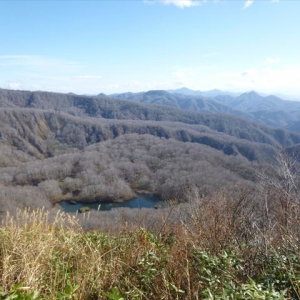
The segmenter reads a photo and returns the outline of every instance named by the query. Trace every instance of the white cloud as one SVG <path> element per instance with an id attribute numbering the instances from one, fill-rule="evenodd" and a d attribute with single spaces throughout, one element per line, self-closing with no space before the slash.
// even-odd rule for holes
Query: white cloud
<path id="1" fill-rule="evenodd" d="M 227 72 L 221 73 L 217 76 L 218 80 L 219 87 L 221 90 L 223 86 L 229 86 L 232 90 L 241 91 L 254 90 L 271 94 L 276 93 L 295 94 L 299 94 L 300 90 L 298 87 L 298 84 L 300 76 L 300 66 L 293 68 L 279 68 L 271 67 L 258 69 L 254 69 L 231 72 Z"/>
<path id="2" fill-rule="evenodd" d="M 253 4 L 254 0 L 246 0 L 244 5 L 243 9 L 247 9 L 248 8 Z"/>
<path id="3" fill-rule="evenodd" d="M 187 86 L 190 84 L 193 77 L 193 71 L 186 68 L 180 69 L 180 68 L 178 69 L 172 73 L 171 74 L 172 79 L 170 79 L 170 83 L 171 87 L 170 88 Z"/>
<path id="4" fill-rule="evenodd" d="M 126 83 L 122 85 L 123 87 L 130 88 L 136 88 L 141 86 L 141 83 L 140 82 L 136 80 L 132 80 L 132 81 Z"/>
<path id="5" fill-rule="evenodd" d="M 260 80 L 261 87 L 266 86 L 267 86 L 271 87 L 275 89 L 280 87 L 286 91 L 291 91 L 295 90 L 298 86 L 299 85 L 300 71 L 300 67 L 296 68 L 278 69 L 272 68 L 268 68 L 263 71 L 263 75 Z"/>
<path id="6" fill-rule="evenodd" d="M 21 59 L 26 59 L 31 57 L 33 56 L 25 55 L 0 55 L 0 60 L 6 60 Z"/>
<path id="7" fill-rule="evenodd" d="M 174 5 L 180 8 L 191 7 L 200 5 L 200 1 L 198 1 L 200 0 L 144 0 L 145 3 L 155 3 L 155 2 L 164 4 L 165 5 Z M 203 0 L 201 2 L 205 2 L 207 1 Z"/>
<path id="8" fill-rule="evenodd" d="M 44 57 L 43 56 L 33 55 L 4 55 L 0 56 L 0 62 L 2 65 L 11 66 L 15 66 L 19 65 L 20 66 L 45 67 L 62 65 L 74 65 L 75 63 L 70 61 Z"/>
<path id="9" fill-rule="evenodd" d="M 83 66 L 77 62 L 62 59 L 58 59 L 44 56 L 34 55 L 0 55 L 0 86 L 11 89 L 42 90 L 64 92 L 72 91 L 83 85 L 86 89 L 91 88 L 92 83 L 99 83 L 100 75 L 92 76 L 89 75 L 79 76 L 85 73 Z"/>
<path id="10" fill-rule="evenodd" d="M 242 71 L 240 75 L 242 77 L 246 77 L 250 78 L 248 77 L 254 78 L 256 77 L 258 73 L 257 74 L 257 70 L 253 69 L 247 69 L 249 70 Z"/>
<path id="11" fill-rule="evenodd" d="M 246 0 L 244 4 L 243 10 L 244 9 L 246 9 L 250 7 L 254 2 L 254 0 Z M 270 0 L 271 3 L 278 3 L 281 1 L 279 0 Z"/>
<path id="12" fill-rule="evenodd" d="M 17 89 L 21 87 L 21 83 L 17 81 L 12 81 L 8 83 L 9 90 L 10 89 Z"/>
<path id="13" fill-rule="evenodd" d="M 186 73 L 181 71 L 177 71 L 172 73 L 172 77 L 178 79 L 182 79 L 186 77 Z"/>
<path id="14" fill-rule="evenodd" d="M 103 77 L 99 75 L 81 75 L 74 78 L 77 79 L 89 79 L 87 80 L 92 79 L 92 80 L 95 79 L 102 79 Z"/>
<path id="15" fill-rule="evenodd" d="M 268 57 L 266 60 L 267 63 L 270 64 L 280 63 L 280 58 L 279 57 L 275 58 Z"/>
<path id="16" fill-rule="evenodd" d="M 182 81 L 177 81 L 172 84 L 172 87 L 186 87 L 190 85 L 190 81 L 188 80 L 180 80 Z"/>
<path id="17" fill-rule="evenodd" d="M 78 74 L 80 68 L 82 67 L 79 63 L 67 60 L 35 55 L 2 55 L 0 58 L 0 79 L 5 77 L 8 73 L 13 77 L 11 81 L 19 81 L 24 79 L 25 77 L 27 81 L 30 77 L 33 80 L 39 80 L 43 77 L 54 77 L 71 76 L 71 74 Z"/>

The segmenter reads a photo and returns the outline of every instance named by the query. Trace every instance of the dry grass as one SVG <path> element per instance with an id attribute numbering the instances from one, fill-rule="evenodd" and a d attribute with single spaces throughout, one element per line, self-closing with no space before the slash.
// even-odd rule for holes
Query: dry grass
<path id="1" fill-rule="evenodd" d="M 155 224 L 155 230 L 129 226 L 125 219 L 118 233 L 110 234 L 99 231 L 84 232 L 76 217 L 60 212 L 53 218 L 46 210 L 28 211 L 18 211 L 14 217 L 7 215 L 5 223 L 0 230 L 0 286 L 3 290 L 0 299 L 8 299 L 9 295 L 17 295 L 23 299 L 33 299 L 34 293 L 38 294 L 37 299 L 210 299 L 298 299 L 300 294 L 299 218 L 299 207 L 295 202 L 289 201 L 293 206 L 292 213 L 288 215 L 286 207 L 282 205 L 283 197 L 278 193 L 249 191 L 241 187 L 229 192 L 221 191 L 204 200 L 197 189 L 190 191 L 190 203 L 182 207 L 182 212 L 175 223 L 167 212 L 161 215 L 160 224 Z"/>

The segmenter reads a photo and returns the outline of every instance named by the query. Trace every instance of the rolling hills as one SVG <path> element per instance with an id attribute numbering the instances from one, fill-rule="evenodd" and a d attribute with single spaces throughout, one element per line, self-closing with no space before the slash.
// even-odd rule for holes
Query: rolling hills
<path id="1" fill-rule="evenodd" d="M 143 94 L 143 99 L 148 99 L 145 103 L 116 99 L 103 95 L 92 97 L 70 94 L 4 90 L 0 90 L 0 181 L 1 189 L 0 198 L 2 216 L 7 211 L 12 211 L 17 207 L 40 207 L 45 206 L 50 209 L 54 203 L 64 200 L 88 201 L 103 200 L 121 201 L 134 197 L 135 191 L 142 190 L 158 194 L 165 199 L 175 198 L 185 202 L 185 190 L 193 185 L 199 187 L 204 195 L 210 194 L 221 188 L 228 188 L 239 182 L 251 187 L 257 180 L 253 166 L 259 163 L 273 163 L 277 154 L 287 147 L 291 152 L 300 142 L 300 135 L 283 129 L 273 129 L 227 112 L 227 106 L 206 100 L 202 102 L 210 108 L 204 112 L 192 111 L 151 102 L 149 99 L 165 97 L 165 101 L 184 101 L 184 96 L 173 96 L 166 92 L 150 92 Z"/>

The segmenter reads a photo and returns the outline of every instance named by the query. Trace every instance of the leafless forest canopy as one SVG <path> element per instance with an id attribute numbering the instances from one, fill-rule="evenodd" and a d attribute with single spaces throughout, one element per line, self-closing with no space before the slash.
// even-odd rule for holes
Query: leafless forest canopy
<path id="1" fill-rule="evenodd" d="M 190 191 L 196 187 L 203 198 L 220 190 L 234 190 L 238 184 L 252 191 L 256 189 L 259 182 L 258 170 L 265 169 L 272 173 L 272 166 L 276 165 L 276 157 L 283 151 L 292 154 L 296 154 L 300 140 L 300 134 L 282 129 L 269 128 L 264 125 L 230 114 L 220 113 L 197 112 L 174 107 L 140 103 L 126 100 L 114 99 L 104 95 L 93 97 L 40 92 L 0 90 L 0 168 L 0 214 L 2 218 L 7 211 L 13 212 L 17 208 L 29 207 L 33 208 L 44 207 L 54 211 L 53 204 L 62 200 L 90 201 L 122 201 L 132 198 L 138 190 L 159 194 L 163 199 L 184 202 L 190 201 Z M 92 216 L 97 220 L 97 211 Z"/>

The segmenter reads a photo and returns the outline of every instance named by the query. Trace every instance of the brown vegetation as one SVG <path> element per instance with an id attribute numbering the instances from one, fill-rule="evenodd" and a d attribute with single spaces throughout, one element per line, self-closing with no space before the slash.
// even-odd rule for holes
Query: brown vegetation
<path id="1" fill-rule="evenodd" d="M 6 295 L 12 294 L 27 295 L 39 294 L 40 299 L 238 299 L 298 299 L 300 295 L 299 277 L 300 273 L 299 240 L 300 229 L 299 179 L 295 161 L 282 158 L 276 170 L 258 170 L 258 176 L 263 179 L 255 190 L 241 185 L 228 190 L 221 190 L 208 197 L 204 197 L 198 187 L 186 191 L 190 202 L 157 210 L 141 210 L 136 215 L 126 210 L 117 210 L 110 213 L 96 212 L 90 215 L 92 221 L 99 217 L 97 227 L 106 226 L 106 232 L 97 230 L 84 232 L 82 228 L 91 226 L 91 222 L 85 214 L 78 219 L 74 216 L 58 213 L 54 218 L 45 211 L 19 211 L 16 217 L 7 217 L 5 223 L 0 232 L 0 283 Z M 115 226 L 110 226 L 108 221 L 115 222 Z"/>

